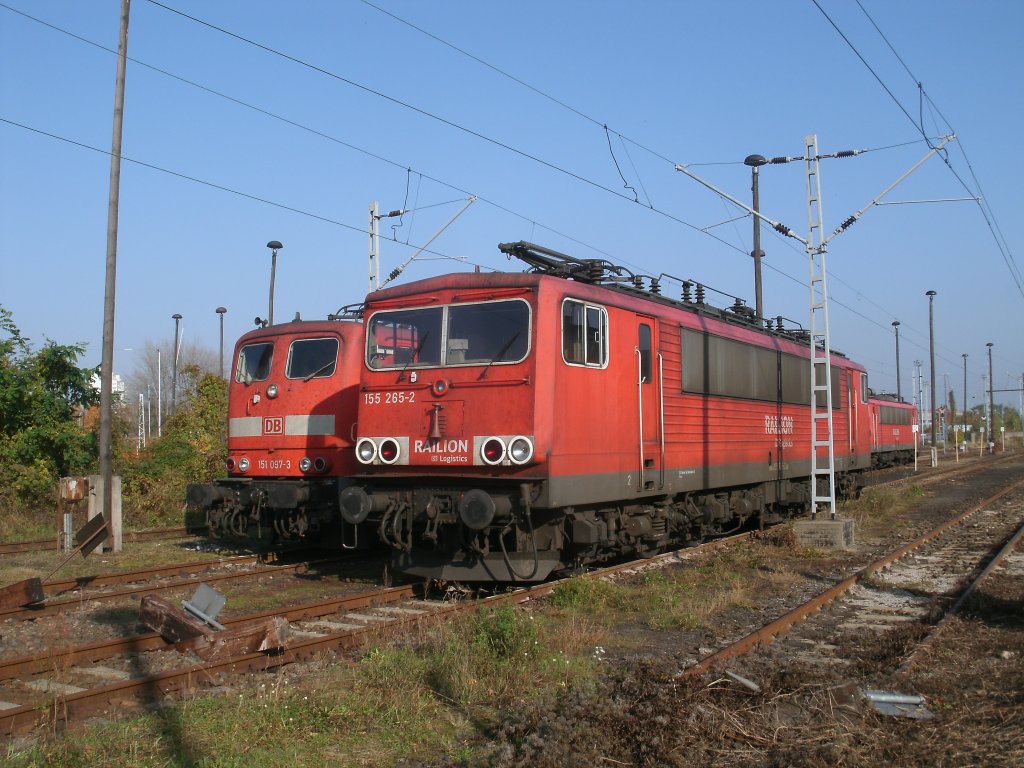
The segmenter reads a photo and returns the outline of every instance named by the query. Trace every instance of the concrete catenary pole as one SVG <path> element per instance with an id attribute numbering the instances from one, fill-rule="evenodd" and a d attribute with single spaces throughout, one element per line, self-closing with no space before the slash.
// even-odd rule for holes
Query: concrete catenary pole
<path id="1" fill-rule="evenodd" d="M 100 474 L 103 479 L 102 513 L 107 521 L 111 523 L 113 466 L 112 455 L 112 389 L 117 247 L 119 196 L 119 182 L 129 19 L 130 0 L 121 0 L 118 55 L 115 90 L 108 209 L 107 244 L 101 364 L 100 432 L 99 441 L 99 464 Z"/>

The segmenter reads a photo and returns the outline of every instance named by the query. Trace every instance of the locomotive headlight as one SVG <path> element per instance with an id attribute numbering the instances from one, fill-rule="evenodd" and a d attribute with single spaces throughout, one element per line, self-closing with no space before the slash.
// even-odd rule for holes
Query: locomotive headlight
<path id="1" fill-rule="evenodd" d="M 238 462 L 238 469 L 242 472 L 247 472 L 250 466 L 250 462 L 248 458 L 242 457 Z"/>
<path id="2" fill-rule="evenodd" d="M 485 440 L 481 448 L 481 458 L 486 464 L 493 465 L 500 464 L 505 457 L 506 447 L 503 441 L 497 437 L 491 437 Z"/>
<path id="3" fill-rule="evenodd" d="M 532 442 L 528 437 L 522 436 L 517 436 L 510 441 L 508 449 L 509 457 L 513 464 L 520 465 L 525 464 L 531 460 L 533 456 L 534 450 Z"/>
<path id="4" fill-rule="evenodd" d="M 277 384 L 272 384 L 267 387 L 266 393 L 268 398 L 273 399 L 277 397 L 279 392 Z"/>
<path id="5" fill-rule="evenodd" d="M 400 447 L 397 441 L 392 438 L 386 438 L 380 442 L 379 452 L 380 460 L 386 464 L 393 464 L 398 461 L 400 454 Z"/>
<path id="6" fill-rule="evenodd" d="M 234 459 L 229 457 L 226 461 L 227 472 L 235 471 L 236 463 Z"/>
<path id="7" fill-rule="evenodd" d="M 326 471 L 328 464 L 327 460 L 322 457 L 318 457 L 314 459 L 313 466 L 314 470 L 319 473 Z"/>
<path id="8" fill-rule="evenodd" d="M 362 438 L 357 442 L 356 449 L 356 455 L 358 460 L 364 464 L 371 464 L 375 458 L 377 453 L 377 448 L 375 442 L 367 438 Z"/>
<path id="9" fill-rule="evenodd" d="M 305 473 L 309 472 L 312 466 L 312 460 L 308 457 L 303 457 L 299 462 L 299 467 L 302 472 Z"/>

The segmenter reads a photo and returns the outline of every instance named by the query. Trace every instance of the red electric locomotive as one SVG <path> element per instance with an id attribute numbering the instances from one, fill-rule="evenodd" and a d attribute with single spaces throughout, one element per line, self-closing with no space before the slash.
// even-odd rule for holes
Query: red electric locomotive
<path id="1" fill-rule="evenodd" d="M 885 394 L 872 395 L 869 399 L 869 408 L 871 416 L 871 444 L 872 466 L 878 468 L 913 462 L 917 438 L 918 414 L 915 406 L 898 399 L 895 395 Z"/>
<path id="2" fill-rule="evenodd" d="M 806 333 L 765 329 L 744 306 L 722 311 L 704 303 L 703 288 L 686 283 L 683 302 L 659 296 L 657 282 L 598 260 L 578 260 L 525 242 L 499 246 L 534 267 L 529 274 L 452 274 L 370 293 L 364 306 L 365 348 L 358 402 L 356 481 L 341 491 L 341 514 L 349 524 L 372 523 L 393 551 L 393 567 L 412 576 L 469 581 L 536 581 L 559 569 L 633 553 L 644 554 L 736 530 L 759 514 L 769 523 L 811 501 L 809 341 Z M 861 366 L 835 353 L 831 359 L 836 484 L 839 493 L 855 491 L 871 462 L 867 375 Z"/>
<path id="3" fill-rule="evenodd" d="M 204 510 L 209 531 L 213 538 L 228 539 L 266 549 L 283 549 L 305 542 L 352 547 L 359 543 L 355 531 L 342 525 L 339 514 L 338 493 L 356 469 L 352 450 L 357 394 L 363 351 L 363 325 L 352 318 L 321 321 L 296 321 L 252 330 L 237 341 L 229 393 L 227 478 L 210 483 L 188 485 L 187 502 L 194 509 Z"/>

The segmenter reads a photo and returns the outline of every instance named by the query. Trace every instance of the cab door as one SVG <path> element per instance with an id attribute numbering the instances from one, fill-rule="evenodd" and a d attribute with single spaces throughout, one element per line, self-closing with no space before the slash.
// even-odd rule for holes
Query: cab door
<path id="1" fill-rule="evenodd" d="M 662 363 L 658 348 L 658 326 L 655 318 L 637 314 L 635 326 L 634 364 L 637 411 L 638 476 L 641 480 L 637 485 L 637 493 L 663 489 L 664 485 L 664 430 L 663 407 Z"/>

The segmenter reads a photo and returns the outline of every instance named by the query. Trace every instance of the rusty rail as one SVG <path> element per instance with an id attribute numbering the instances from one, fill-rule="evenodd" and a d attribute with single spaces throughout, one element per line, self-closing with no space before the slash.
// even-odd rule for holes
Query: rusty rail
<path id="1" fill-rule="evenodd" d="M 816 597 L 684 670 L 683 676 L 691 676 L 704 673 L 719 663 L 742 655 L 758 645 L 766 643 L 838 598 L 860 581 L 896 561 L 950 529 L 961 524 L 990 504 L 1024 487 L 1024 479 L 986 499 L 958 517 L 919 537 L 905 546 L 870 564 L 855 574 L 838 583 Z"/>
<path id="2" fill-rule="evenodd" d="M 123 533 L 123 541 L 127 543 L 137 543 L 146 541 L 179 538 L 185 538 L 191 535 L 186 527 L 173 528 L 128 532 Z M 50 539 L 16 542 L 0 543 L 0 555 L 42 551 L 59 550 L 61 545 L 58 536 Z"/>

